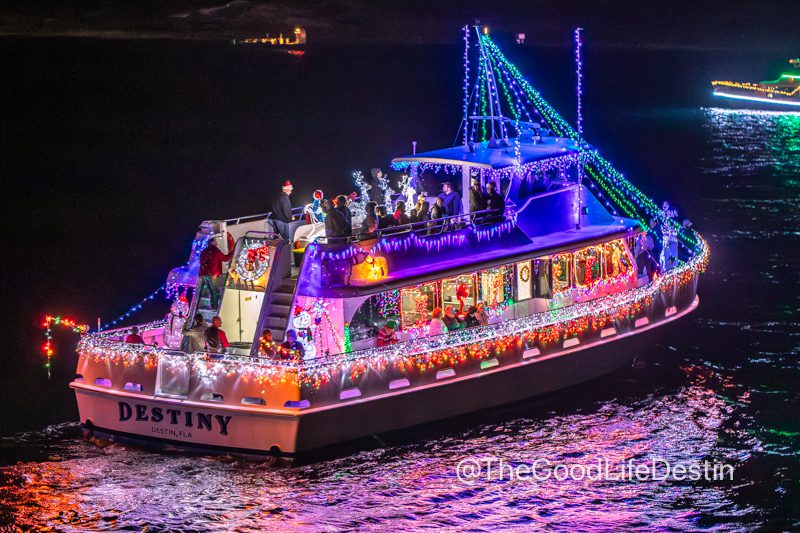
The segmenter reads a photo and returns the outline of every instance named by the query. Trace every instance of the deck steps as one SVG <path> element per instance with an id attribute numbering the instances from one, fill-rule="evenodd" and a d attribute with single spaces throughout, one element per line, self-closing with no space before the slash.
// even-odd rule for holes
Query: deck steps
<path id="1" fill-rule="evenodd" d="M 283 341 L 287 329 L 291 329 L 288 325 L 288 321 L 291 310 L 291 305 L 293 300 L 297 282 L 297 278 L 285 278 L 280 280 L 280 284 L 274 287 L 270 295 L 270 300 L 266 310 L 264 326 L 272 330 L 274 341 Z"/>

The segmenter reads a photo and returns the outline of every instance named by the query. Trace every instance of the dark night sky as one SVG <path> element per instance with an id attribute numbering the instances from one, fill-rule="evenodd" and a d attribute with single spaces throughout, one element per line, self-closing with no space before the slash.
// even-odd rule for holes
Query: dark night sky
<path id="1" fill-rule="evenodd" d="M 311 42 L 377 41 L 382 42 L 449 42 L 459 37 L 452 27 L 479 19 L 497 32 L 525 32 L 532 43 L 561 43 L 566 30 L 580 24 L 590 30 L 593 43 L 599 45 L 776 50 L 789 52 L 800 49 L 800 19 L 797 14 L 797 1 L 629 1 L 578 0 L 472 1 L 446 2 L 407 0 L 384 2 L 365 0 L 289 1 L 260 2 L 243 0 L 213 1 L 114 2 L 106 0 L 77 0 L 44 2 L 12 0 L 0 8 L 0 34 L 33 35 L 71 35 L 109 37 L 159 37 L 225 39 L 236 36 L 285 30 L 297 25 L 307 26 Z"/>

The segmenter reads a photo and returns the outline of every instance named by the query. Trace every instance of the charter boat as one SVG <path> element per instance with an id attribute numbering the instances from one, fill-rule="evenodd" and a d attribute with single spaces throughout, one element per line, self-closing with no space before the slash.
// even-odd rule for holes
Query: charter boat
<path id="1" fill-rule="evenodd" d="M 277 229 L 268 214 L 203 222 L 195 235 L 188 264 L 169 272 L 168 281 L 176 296 L 168 320 L 138 326 L 145 343 L 125 343 L 129 327 L 90 333 L 81 338 L 74 388 L 82 424 L 91 431 L 147 443 L 242 454 L 292 454 L 514 402 L 586 382 L 632 363 L 636 346 L 651 342 L 653 333 L 697 308 L 697 285 L 710 253 L 704 240 L 666 204 L 657 205 L 622 175 L 539 95 L 488 36 L 470 27 L 464 29 L 464 113 L 458 146 L 394 157 L 391 168 L 403 174 L 401 192 L 394 192 L 386 175 L 374 182 L 387 202 L 402 196 L 411 206 L 423 190 L 432 204 L 443 182 L 462 192 L 460 210 L 453 195 L 448 198 L 450 214 L 345 237 L 324 237 L 324 223 L 304 218 Z M 218 304 L 198 277 L 198 256 L 212 239 L 230 260 Z M 223 353 L 206 352 L 202 333 L 184 322 L 197 314 L 221 317 L 231 346 Z M 458 317 L 449 321 L 453 329 L 440 334 L 431 324 L 440 307 L 462 316 L 480 303 L 486 312 L 478 323 L 462 328 Z M 482 187 L 492 182 L 505 207 L 474 208 L 467 191 L 473 182 Z M 279 343 L 290 328 L 303 350 L 274 349 L 259 340 L 266 328 Z M 355 176 L 362 193 L 350 206 L 357 221 L 369 195 L 363 178 Z"/>
<path id="2" fill-rule="evenodd" d="M 781 74 L 776 80 L 764 81 L 758 83 L 726 81 L 712 81 L 713 96 L 725 99 L 732 103 L 736 103 L 744 107 L 769 110 L 792 109 L 800 110 L 800 57 L 789 60 L 790 70 Z"/>

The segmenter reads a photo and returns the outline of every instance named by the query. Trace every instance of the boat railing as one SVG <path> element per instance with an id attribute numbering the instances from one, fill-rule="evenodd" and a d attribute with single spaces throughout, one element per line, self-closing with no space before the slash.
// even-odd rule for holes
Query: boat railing
<path id="1" fill-rule="evenodd" d="M 439 218 L 413 222 L 403 225 L 381 228 L 371 232 L 367 231 L 344 237 L 319 237 L 314 241 L 319 244 L 336 245 L 343 245 L 378 239 L 386 237 L 403 236 L 414 233 L 421 237 L 436 236 L 470 227 L 477 228 L 513 221 L 517 213 L 512 206 L 507 206 L 504 210 L 487 209 L 464 214 L 447 216 Z"/>
<path id="2" fill-rule="evenodd" d="M 242 223 L 255 221 L 261 219 L 269 220 L 272 216 L 272 211 L 269 212 L 256 214 L 227 219 L 223 221 L 230 225 L 237 225 Z M 305 206 L 294 206 L 291 211 L 293 217 L 300 217 L 304 211 Z"/>
<path id="3" fill-rule="evenodd" d="M 683 262 L 651 281 L 647 285 L 627 291 L 609 294 L 598 300 L 576 302 L 568 306 L 541 312 L 510 320 L 502 320 L 485 325 L 451 331 L 439 335 L 419 337 L 402 342 L 382 347 L 372 347 L 343 353 L 322 355 L 306 361 L 296 361 L 291 364 L 300 367 L 320 367 L 337 364 L 344 359 L 353 361 L 363 359 L 389 357 L 395 353 L 400 345 L 404 356 L 445 349 L 481 341 L 491 336 L 502 336 L 533 328 L 543 328 L 562 321 L 575 319 L 598 312 L 610 312 L 624 303 L 635 300 L 642 300 L 654 294 L 663 287 L 672 285 L 683 276 L 705 268 L 709 253 L 707 243 L 694 231 L 697 239 L 697 244 L 692 257 L 687 261 Z"/>

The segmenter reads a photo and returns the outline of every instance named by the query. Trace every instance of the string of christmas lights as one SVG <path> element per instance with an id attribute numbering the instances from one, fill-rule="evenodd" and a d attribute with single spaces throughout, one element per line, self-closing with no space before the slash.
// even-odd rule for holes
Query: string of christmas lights
<path id="1" fill-rule="evenodd" d="M 88 325 L 78 324 L 75 320 L 57 315 L 56 316 L 46 315 L 43 325 L 45 329 L 44 335 L 45 337 L 45 342 L 42 349 L 46 357 L 45 367 L 48 374 L 48 380 L 51 376 L 52 358 L 55 352 L 52 340 L 53 326 L 60 326 L 67 329 L 71 329 L 74 333 L 83 334 L 88 330 Z"/>
<path id="2" fill-rule="evenodd" d="M 694 235 L 699 245 L 695 255 L 688 261 L 641 287 L 537 314 L 454 332 L 432 338 L 423 338 L 383 347 L 321 357 L 304 361 L 289 361 L 253 360 L 235 356 L 226 356 L 222 360 L 211 359 L 204 353 L 186 355 L 186 362 L 195 368 L 202 379 L 211 381 L 221 374 L 241 376 L 245 380 L 254 379 L 264 383 L 293 383 L 315 390 L 332 380 L 333 376 L 354 373 L 361 376 L 368 368 L 413 367 L 423 371 L 460 364 L 472 359 L 480 359 L 503 350 L 514 344 L 547 343 L 577 335 L 588 329 L 601 327 L 616 319 L 636 317 L 645 309 L 660 292 L 672 290 L 689 282 L 706 269 L 709 253 L 707 243 L 698 235 Z M 84 335 L 78 346 L 79 355 L 102 363 L 126 365 L 155 365 L 161 356 L 168 355 L 168 351 L 152 346 L 127 345 L 100 335 Z"/>

